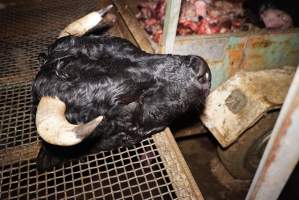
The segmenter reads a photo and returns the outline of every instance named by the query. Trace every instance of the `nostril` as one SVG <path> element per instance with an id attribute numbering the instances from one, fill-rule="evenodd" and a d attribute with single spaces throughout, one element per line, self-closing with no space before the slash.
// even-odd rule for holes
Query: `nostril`
<path id="1" fill-rule="evenodd" d="M 198 80 L 203 83 L 206 82 L 210 82 L 211 80 L 211 73 L 208 65 L 206 61 L 202 58 L 198 56 L 187 56 L 188 64 L 193 70 Z"/>
<path id="2" fill-rule="evenodd" d="M 206 68 L 201 66 L 197 66 L 197 68 L 198 69 L 194 70 L 198 77 L 199 78 L 203 77 L 204 75 L 205 77 L 206 69 Z"/>

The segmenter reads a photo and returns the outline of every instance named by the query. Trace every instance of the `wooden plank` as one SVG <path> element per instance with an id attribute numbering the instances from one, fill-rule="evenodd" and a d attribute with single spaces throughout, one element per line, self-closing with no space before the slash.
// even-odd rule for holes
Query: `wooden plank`
<path id="1" fill-rule="evenodd" d="M 164 21 L 163 34 L 163 38 L 161 50 L 161 53 L 172 53 L 174 48 L 176 33 L 178 22 L 180 11 L 181 4 L 181 0 L 168 0 L 167 3 L 165 16 Z"/>
<path id="2" fill-rule="evenodd" d="M 118 11 L 124 20 L 129 30 L 132 34 L 134 38 L 138 44 L 140 48 L 149 53 L 150 53 L 154 52 L 150 42 L 146 35 L 145 31 L 139 22 L 136 18 L 133 11 L 132 11 L 130 7 L 127 3 L 129 1 L 121 0 L 112 0 L 115 6 L 117 7 Z"/>
<path id="3" fill-rule="evenodd" d="M 22 160 L 29 160 L 34 159 L 37 157 L 40 147 L 40 143 L 38 142 L 33 143 L 24 145 L 20 145 L 0 150 L 0 166 L 2 165 L 6 165 L 18 162 Z"/>
<path id="4" fill-rule="evenodd" d="M 197 185 L 187 164 L 179 148 L 178 147 L 176 142 L 169 128 L 166 128 L 163 132 L 155 134 L 152 136 L 155 142 L 155 144 L 158 150 L 164 165 L 174 188 L 178 199 L 187 199 L 202 200 L 204 199 Z"/>

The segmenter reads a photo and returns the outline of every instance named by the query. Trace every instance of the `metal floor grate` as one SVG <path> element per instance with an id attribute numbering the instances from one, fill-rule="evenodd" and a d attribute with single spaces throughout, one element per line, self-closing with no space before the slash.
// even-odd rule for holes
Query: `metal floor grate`
<path id="1" fill-rule="evenodd" d="M 11 84 L 4 87 L 0 86 L 0 134 L 0 150 L 19 145 L 23 145 L 37 141 L 38 137 L 35 130 L 36 129 L 32 119 L 31 108 L 31 83 L 19 83 L 17 84 Z"/>
<path id="2" fill-rule="evenodd" d="M 45 0 L 33 1 L 27 0 L 0 11 L 0 140 L 0 199 L 139 199 L 201 199 L 201 195 L 169 131 L 157 134 L 132 147 L 119 149 L 112 151 L 101 152 L 83 157 L 79 160 L 68 161 L 61 167 L 40 174 L 36 169 L 36 163 L 35 159 L 39 150 L 39 140 L 31 114 L 31 82 L 38 70 L 37 56 L 41 52 L 45 51 L 47 46 L 54 41 L 60 30 L 74 20 L 97 8 L 100 2 L 110 2 L 106 0 L 88 0 L 84 1 L 78 0 Z M 117 28 L 122 31 L 127 30 L 123 27 Z"/>
<path id="3" fill-rule="evenodd" d="M 176 199 L 176 194 L 161 158 L 152 138 L 150 138 L 137 145 L 129 148 L 124 148 L 108 152 L 102 152 L 84 157 L 79 161 L 71 161 L 65 164 L 60 168 L 40 174 L 36 170 L 36 164 L 34 160 L 25 160 L 1 167 L 1 194 L 0 199 L 42 199 L 46 198 L 51 199 L 94 199 L 98 197 L 106 199 Z"/>
<path id="4" fill-rule="evenodd" d="M 45 50 L 48 45 L 52 43 L 60 31 L 67 25 L 74 20 L 96 9 L 98 0 L 87 0 L 83 2 L 79 0 L 67 0 L 63 1 L 57 0 L 43 0 L 39 1 L 25 1 L 26 3 L 20 3 L 6 9 L 0 10 L 0 65 L 0 83 L 5 84 L 13 82 L 17 82 L 30 81 L 35 75 L 38 65 L 37 58 L 38 54 Z"/>

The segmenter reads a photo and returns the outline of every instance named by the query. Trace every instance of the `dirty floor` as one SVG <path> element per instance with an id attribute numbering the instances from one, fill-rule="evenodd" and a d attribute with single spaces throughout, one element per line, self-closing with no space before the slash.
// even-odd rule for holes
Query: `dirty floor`
<path id="1" fill-rule="evenodd" d="M 177 139 L 178 144 L 183 154 L 185 159 L 189 166 L 194 178 L 198 185 L 203 195 L 206 200 L 235 200 L 244 199 L 246 195 L 250 183 L 247 181 L 235 179 L 228 173 L 219 160 L 217 156 L 216 149 L 216 142 L 210 135 L 206 134 L 195 136 L 182 139 Z"/>
<path id="2" fill-rule="evenodd" d="M 250 185 L 250 180 L 242 180 L 236 179 L 229 174 L 220 161 L 217 155 L 216 148 L 217 150 L 217 143 L 213 137 L 207 133 L 182 139 L 177 139 L 178 146 L 180 148 L 197 184 L 206 200 L 238 200 L 245 199 L 248 190 Z M 299 200 L 298 182 L 299 184 L 299 165 L 298 163 L 281 194 L 278 200 Z"/>

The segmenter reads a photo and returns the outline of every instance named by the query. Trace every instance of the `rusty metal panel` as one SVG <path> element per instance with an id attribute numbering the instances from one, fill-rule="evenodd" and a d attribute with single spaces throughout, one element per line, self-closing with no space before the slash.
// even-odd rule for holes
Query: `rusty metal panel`
<path id="1" fill-rule="evenodd" d="M 173 54 L 188 55 L 198 55 L 206 59 L 212 71 L 212 89 L 217 86 L 228 78 L 228 71 L 227 65 L 223 65 L 223 62 L 226 56 L 225 55 L 226 51 L 225 50 L 230 38 L 221 36 L 219 37 L 213 36 L 215 37 L 187 36 L 185 37 L 177 37 L 175 44 L 174 50 Z"/>
<path id="2" fill-rule="evenodd" d="M 261 118 L 264 113 L 271 109 L 279 107 L 282 104 L 287 92 L 294 73 L 294 68 L 285 68 L 283 69 L 261 70 L 254 72 L 240 72 L 227 81 L 216 89 L 208 96 L 204 112 L 201 118 L 205 125 L 212 133 L 223 147 L 226 147 L 233 143 L 248 127 L 252 126 L 255 122 Z"/>
<path id="3" fill-rule="evenodd" d="M 244 51 L 246 47 L 247 38 L 246 36 L 242 37 L 243 36 L 237 37 L 232 36 L 231 38 L 230 36 L 228 47 L 227 45 L 226 53 L 227 53 L 223 61 L 223 67 L 224 65 L 227 69 L 227 72 L 230 77 L 240 70 L 240 67 L 243 61 L 244 55 Z"/>
<path id="4" fill-rule="evenodd" d="M 299 62 L 299 29 L 294 29 L 287 32 L 273 32 L 267 31 L 224 34 L 197 36 L 177 36 L 173 53 L 185 55 L 190 54 L 201 56 L 206 59 L 212 70 L 212 89 L 214 89 L 234 74 L 241 70 L 249 71 L 273 68 L 287 65 L 296 66 Z"/>
<path id="5" fill-rule="evenodd" d="M 244 60 L 242 64 L 241 63 L 241 68 L 247 70 L 257 70 L 265 68 L 271 68 L 278 67 L 286 65 L 290 65 L 295 66 L 299 63 L 299 34 L 294 32 L 295 33 L 289 33 L 277 34 L 273 33 L 267 34 L 254 35 L 248 38 L 245 50 L 244 51 Z"/>
<path id="6" fill-rule="evenodd" d="M 212 62 L 222 61 L 225 54 L 225 49 L 229 38 L 225 37 L 211 37 L 213 38 L 205 37 L 199 37 L 193 36 L 189 37 L 177 37 L 182 39 L 176 39 L 174 52 L 175 54 L 186 55 L 192 54 L 195 55 L 199 55 L 207 60 L 207 61 Z"/>
<path id="7" fill-rule="evenodd" d="M 299 64 L 299 28 L 286 31 L 272 31 L 264 30 L 233 33 L 202 35 L 176 36 L 173 53 L 184 55 L 189 54 L 198 55 L 207 60 L 212 72 L 212 89 L 214 89 L 237 72 L 243 69 L 248 71 L 279 67 L 281 66 L 290 65 L 294 66 Z M 145 31 L 133 31 L 136 29 L 140 29 L 142 26 L 135 17 L 138 11 L 137 6 L 138 0 L 118 0 L 114 3 L 120 4 L 127 8 L 126 12 L 121 13 L 127 25 L 132 31 L 133 35 L 140 46 L 148 50 L 148 39 L 154 52 L 161 52 L 163 49 L 163 43 L 158 44 L 151 40 Z M 143 41 L 147 41 L 145 46 Z"/>

